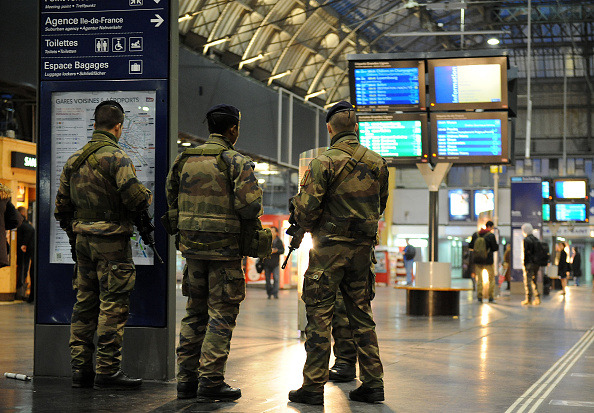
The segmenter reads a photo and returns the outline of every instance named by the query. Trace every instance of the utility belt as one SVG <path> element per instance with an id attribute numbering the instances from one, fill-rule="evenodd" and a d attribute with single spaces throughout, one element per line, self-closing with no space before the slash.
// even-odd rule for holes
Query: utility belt
<path id="1" fill-rule="evenodd" d="M 373 221 L 351 220 L 348 219 L 343 221 L 335 220 L 327 220 L 322 222 L 319 226 L 319 231 L 323 234 L 341 236 L 349 238 L 375 238 L 377 233 L 377 222 Z"/>
<path id="2" fill-rule="evenodd" d="M 264 258 L 270 256 L 271 252 L 272 238 L 271 230 L 267 228 L 262 228 L 260 219 L 252 220 L 241 220 L 241 228 L 239 234 L 227 233 L 228 237 L 221 240 L 205 243 L 193 241 L 182 235 L 180 240 L 182 244 L 193 250 L 202 251 L 212 251 L 228 247 L 233 248 L 239 248 L 241 256 L 248 256 L 256 258 Z M 167 232 L 173 235 L 179 231 L 175 226 L 175 233 L 171 233 L 172 228 L 166 226 Z M 174 209 L 168 212 L 173 213 Z M 169 220 L 165 220 L 169 225 Z M 210 232 L 220 232 L 211 230 Z"/>
<path id="3" fill-rule="evenodd" d="M 87 209 L 77 209 L 74 214 L 74 219 L 82 221 L 91 222 L 103 221 L 116 222 L 124 221 L 128 219 L 128 213 L 121 211 L 99 211 Z"/>

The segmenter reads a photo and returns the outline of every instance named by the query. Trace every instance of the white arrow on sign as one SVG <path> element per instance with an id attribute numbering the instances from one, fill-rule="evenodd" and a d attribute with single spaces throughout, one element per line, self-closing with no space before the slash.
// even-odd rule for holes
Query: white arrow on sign
<path id="1" fill-rule="evenodd" d="M 157 4 L 161 1 L 159 0 L 154 0 L 156 4 L 157 2 Z"/>
<path id="2" fill-rule="evenodd" d="M 155 26 L 155 27 L 159 27 L 164 21 L 164 20 L 160 15 L 156 14 L 155 13 L 156 18 L 151 19 L 150 22 L 152 23 L 156 23 Z"/>

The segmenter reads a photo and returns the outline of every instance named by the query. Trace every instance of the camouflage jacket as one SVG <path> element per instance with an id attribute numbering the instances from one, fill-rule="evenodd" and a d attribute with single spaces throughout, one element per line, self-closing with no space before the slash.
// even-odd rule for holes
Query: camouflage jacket
<path id="1" fill-rule="evenodd" d="M 240 228 L 242 220 L 257 220 L 262 213 L 262 191 L 259 187 L 254 173 L 252 161 L 234 150 L 233 145 L 223 135 L 211 134 L 207 142 L 195 149 L 224 149 L 220 156 L 223 162 L 219 163 L 216 156 L 208 155 L 194 155 L 180 154 L 175 161 L 168 175 L 166 185 L 166 195 L 170 213 L 177 217 L 177 228 L 179 232 L 179 249 L 185 257 L 216 260 L 235 259 L 241 258 L 239 247 Z"/>
<path id="2" fill-rule="evenodd" d="M 131 235 L 133 231 L 133 223 L 137 212 L 148 208 L 152 201 L 152 193 L 138 180 L 132 160 L 119 146 L 104 146 L 92 154 L 80 167 L 76 172 L 72 170 L 74 162 L 84 152 L 82 148 L 73 154 L 67 161 L 63 169 L 55 202 L 55 216 L 64 230 L 76 233 L 95 235 Z M 117 138 L 108 132 L 95 130 L 92 136 L 91 142 L 117 142 Z M 95 168 L 91 163 L 97 163 Z"/>
<path id="3" fill-rule="evenodd" d="M 295 208 L 295 217 L 299 225 L 320 241 L 331 240 L 360 244 L 373 242 L 377 234 L 378 221 L 385 208 L 389 193 L 388 182 L 388 170 L 385 160 L 375 152 L 367 150 L 351 172 L 340 182 L 335 182 L 338 174 L 352 156 L 339 147 L 347 143 L 354 150 L 359 144 L 357 136 L 352 132 L 342 132 L 333 137 L 330 148 L 311 161 L 308 169 L 302 178 L 300 192 L 293 200 Z"/>

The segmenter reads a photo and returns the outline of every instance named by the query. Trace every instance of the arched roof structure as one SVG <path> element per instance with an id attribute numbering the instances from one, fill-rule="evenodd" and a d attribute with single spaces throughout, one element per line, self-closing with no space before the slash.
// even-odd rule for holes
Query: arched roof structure
<path id="1" fill-rule="evenodd" d="M 182 44 L 266 83 L 279 85 L 317 103 L 326 105 L 349 97 L 346 55 L 357 53 L 412 52 L 489 48 L 486 42 L 492 36 L 500 39 L 500 47 L 509 49 L 512 64 L 519 67 L 520 76 L 525 76 L 528 11 L 527 1 L 467 0 L 454 1 L 404 0 L 393 1 L 373 0 L 180 0 L 179 30 Z M 592 39 L 594 16 L 594 0 L 531 0 L 531 35 L 533 77 L 560 77 L 569 68 L 571 76 L 590 77 L 592 70 Z"/>

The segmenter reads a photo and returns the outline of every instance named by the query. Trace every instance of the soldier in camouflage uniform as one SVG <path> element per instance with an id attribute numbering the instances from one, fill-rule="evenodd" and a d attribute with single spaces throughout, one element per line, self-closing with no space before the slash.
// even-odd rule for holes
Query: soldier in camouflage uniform
<path id="1" fill-rule="evenodd" d="M 183 275 L 182 293 L 187 297 L 186 316 L 181 320 L 180 343 L 177 349 L 178 379 L 177 392 L 180 399 L 198 397 L 198 401 L 235 400 L 242 396 L 240 389 L 228 386 L 224 381 L 225 366 L 228 358 L 232 333 L 235 326 L 240 304 L 245 297 L 245 279 L 242 267 L 242 254 L 240 248 L 240 231 L 243 224 L 249 221 L 258 221 L 262 211 L 262 191 L 258 185 L 251 160 L 233 149 L 239 134 L 240 113 L 237 108 L 227 105 L 218 105 L 211 108 L 206 115 L 210 135 L 206 143 L 196 148 L 189 149 L 177 157 L 167 178 L 166 191 L 169 208 L 168 215 L 168 232 L 176 235 L 179 249 L 188 262 Z"/>
<path id="2" fill-rule="evenodd" d="M 302 298 L 306 306 L 307 319 L 305 348 L 307 356 L 303 372 L 304 380 L 302 388 L 289 392 L 289 399 L 294 402 L 313 404 L 323 404 L 323 390 L 329 376 L 330 340 L 330 331 L 337 291 L 341 290 L 358 354 L 361 386 L 348 394 L 352 400 L 368 402 L 384 401 L 383 372 L 370 302 L 373 294 L 374 277 L 371 267 L 371 257 L 377 233 L 378 221 L 386 205 L 388 194 L 388 172 L 386 163 L 378 154 L 361 146 L 356 135 L 357 125 L 353 106 L 343 101 L 331 107 L 326 118 L 327 126 L 331 139 L 331 147 L 312 161 L 302 179 L 300 192 L 293 200 L 295 219 L 302 229 L 312 233 L 314 247 L 310 253 L 309 266 L 305 273 Z"/>
<path id="3" fill-rule="evenodd" d="M 68 159 L 63 169 L 55 203 L 55 216 L 70 239 L 74 259 L 78 266 L 73 286 L 77 293 L 72 315 L 70 343 L 73 387 L 118 388 L 133 388 L 141 385 L 143 380 L 129 378 L 121 370 L 121 352 L 124 329 L 129 313 L 129 296 L 135 284 L 135 269 L 132 258 L 130 239 L 135 218 L 152 203 L 152 193 L 138 180 L 131 158 L 116 144 L 122 133 L 124 118 L 123 108 L 116 101 L 104 101 L 96 107 L 94 130 L 91 141 Z M 94 336 L 96 331 L 98 338 L 96 361 L 96 378 L 93 370 Z M 93 147 L 93 152 L 89 151 L 83 156 L 86 149 Z"/>

